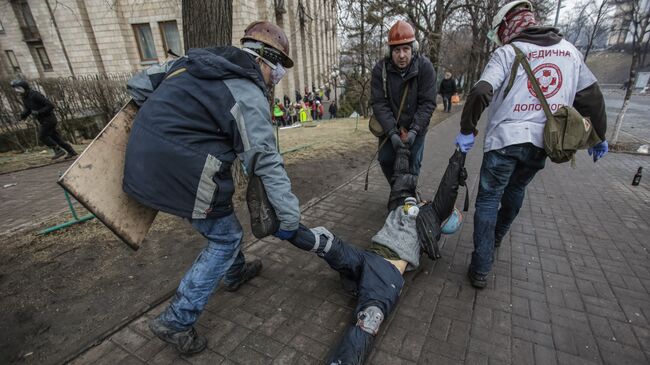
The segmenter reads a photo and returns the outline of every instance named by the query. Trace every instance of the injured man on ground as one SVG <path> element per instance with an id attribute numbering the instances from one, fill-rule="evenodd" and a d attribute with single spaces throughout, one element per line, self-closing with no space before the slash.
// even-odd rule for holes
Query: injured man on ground
<path id="1" fill-rule="evenodd" d="M 396 161 L 395 176 L 391 184 L 391 194 L 389 200 L 389 213 L 381 230 L 373 236 L 371 246 L 366 249 L 347 243 L 323 227 L 309 228 L 302 225 L 289 242 L 300 249 L 313 252 L 325 260 L 330 267 L 340 273 L 343 281 L 355 283 L 358 300 L 354 315 L 354 320 L 346 330 L 338 344 L 330 353 L 327 360 L 327 364 L 362 364 L 370 351 L 372 343 L 379 330 L 382 321 L 394 310 L 404 283 L 403 274 L 407 271 L 417 268 L 422 252 L 433 259 L 439 258 L 438 242 L 441 233 L 452 234 L 460 227 L 462 215 L 454 206 L 459 186 L 465 183 L 464 155 L 457 151 L 451 159 L 433 202 L 419 202 L 415 199 L 417 178 L 408 173 L 408 162 L 404 165 Z M 408 149 L 398 151 L 397 158 L 403 162 L 408 160 Z"/>

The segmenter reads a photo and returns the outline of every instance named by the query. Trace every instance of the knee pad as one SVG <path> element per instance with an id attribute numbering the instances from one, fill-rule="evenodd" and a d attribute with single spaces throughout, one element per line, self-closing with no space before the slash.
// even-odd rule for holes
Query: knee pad
<path id="1" fill-rule="evenodd" d="M 310 230 L 315 238 L 315 242 L 311 252 L 315 252 L 318 256 L 322 257 L 326 255 L 329 251 L 331 249 L 334 238 L 334 235 L 324 227 L 317 227 Z"/>
<path id="2" fill-rule="evenodd" d="M 374 336 L 377 335 L 380 326 L 384 319 L 384 315 L 380 308 L 376 306 L 369 306 L 363 310 L 358 313 L 356 326 L 357 326 L 364 331 Z"/>

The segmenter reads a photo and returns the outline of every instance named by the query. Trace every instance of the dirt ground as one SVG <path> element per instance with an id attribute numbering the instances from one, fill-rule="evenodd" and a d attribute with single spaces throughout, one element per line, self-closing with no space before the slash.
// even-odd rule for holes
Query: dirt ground
<path id="1" fill-rule="evenodd" d="M 34 231 L 16 233 L 9 237 L 0 237 L 0 305 L 1 310 L 0 332 L 4 334 L 0 346 L 0 363 L 41 364 L 60 363 L 107 335 L 128 321 L 171 295 L 182 275 L 204 245 L 204 241 L 185 220 L 165 214 L 159 214 L 142 248 L 136 253 L 122 243 L 96 219 L 46 236 L 36 236 Z M 318 123 L 310 127 L 279 130 L 280 150 L 285 152 L 284 157 L 293 190 L 303 204 L 333 189 L 366 169 L 376 149 L 376 139 L 367 131 L 367 120 L 347 119 Z M 237 211 L 245 231 L 249 231 L 247 213 L 243 204 L 239 203 Z M 69 215 L 55 215 L 40 228 L 69 220 Z M 437 124 L 450 115 L 436 111 L 431 125 Z"/>
<path id="2" fill-rule="evenodd" d="M 53 154 L 52 151 L 44 147 L 40 147 L 24 152 L 4 152 L 0 153 L 0 174 L 18 171 L 26 169 L 48 165 L 65 161 L 63 157 L 54 161 L 50 160 Z M 72 147 L 78 152 L 83 151 L 90 141 L 88 141 L 82 144 L 76 144 Z"/>

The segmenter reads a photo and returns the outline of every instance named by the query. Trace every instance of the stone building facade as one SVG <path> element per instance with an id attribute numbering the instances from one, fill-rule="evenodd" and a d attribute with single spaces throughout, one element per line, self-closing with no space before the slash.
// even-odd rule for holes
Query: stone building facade
<path id="1" fill-rule="evenodd" d="M 19 74 L 27 78 L 133 72 L 166 59 L 168 48 L 179 55 L 183 52 L 181 0 L 0 0 L 0 76 L 11 77 Z M 332 72 L 338 63 L 338 44 L 336 26 L 336 0 L 233 0 L 233 45 L 238 45 L 245 28 L 252 21 L 262 19 L 274 22 L 283 28 L 291 41 L 291 55 L 296 63 L 276 89 L 276 96 L 285 94 L 293 98 L 295 89 L 303 95 L 305 86 L 318 88 L 329 83 Z"/>

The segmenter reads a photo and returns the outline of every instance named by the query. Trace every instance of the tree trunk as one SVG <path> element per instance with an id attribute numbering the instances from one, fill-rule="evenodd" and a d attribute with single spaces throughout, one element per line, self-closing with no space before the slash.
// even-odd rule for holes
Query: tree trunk
<path id="1" fill-rule="evenodd" d="M 184 44 L 186 53 L 190 48 L 196 48 L 229 45 L 232 43 L 232 0 L 182 0 L 182 9 L 183 31 Z"/>
<path id="2" fill-rule="evenodd" d="M 635 70 L 637 66 L 638 61 L 640 52 L 640 45 L 635 44 L 633 48 L 633 55 L 632 62 L 630 68 L 628 82 L 626 92 L 624 98 L 623 106 L 617 117 L 612 135 L 611 140 L 612 145 L 616 145 L 625 114 L 627 110 L 634 86 L 635 80 Z"/>
<path id="3" fill-rule="evenodd" d="M 182 0 L 183 33 L 185 52 L 192 48 L 201 48 L 218 46 L 231 45 L 232 41 L 232 0 Z M 233 179 L 238 191 L 235 196 L 242 197 L 246 189 L 247 180 L 240 163 L 233 163 L 232 170 Z"/>

